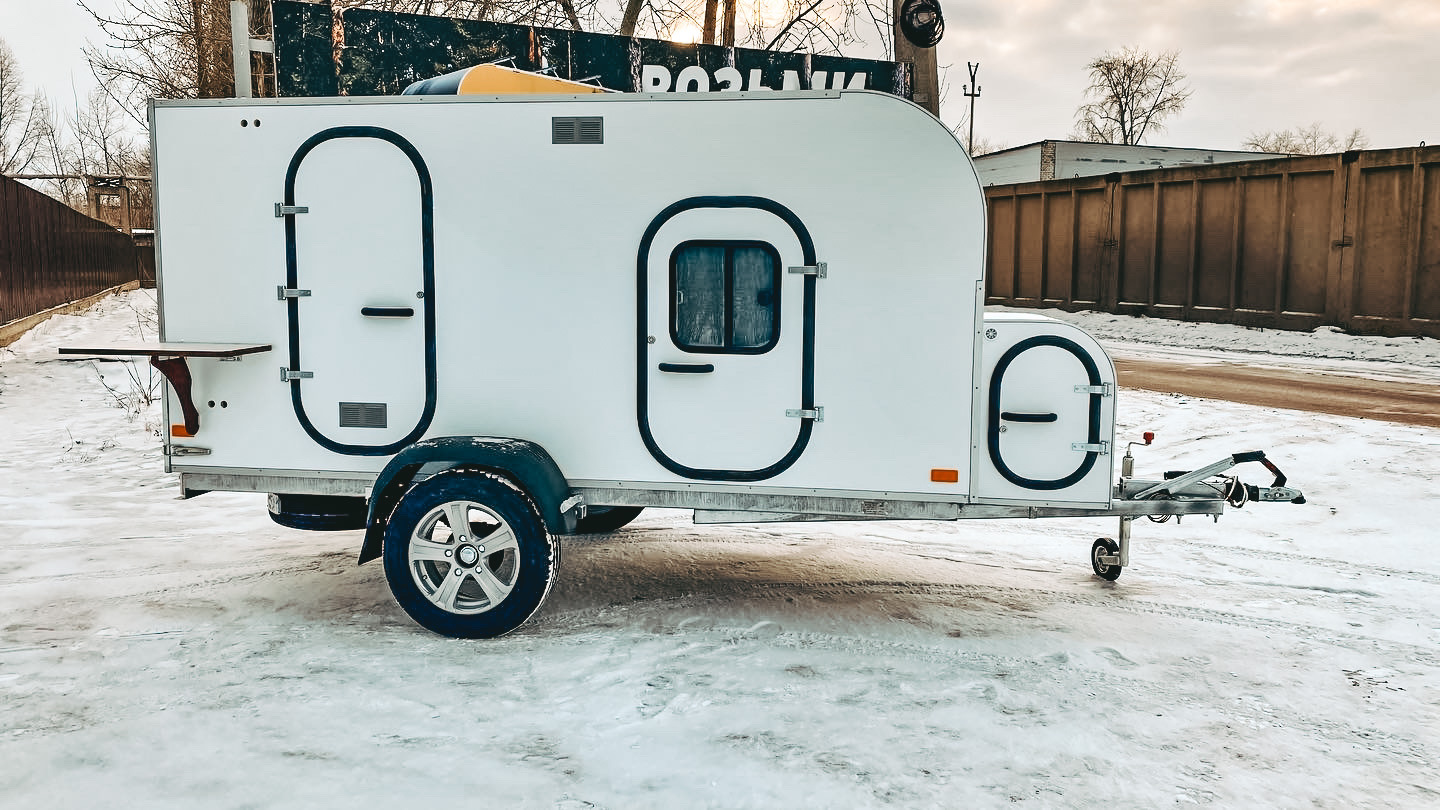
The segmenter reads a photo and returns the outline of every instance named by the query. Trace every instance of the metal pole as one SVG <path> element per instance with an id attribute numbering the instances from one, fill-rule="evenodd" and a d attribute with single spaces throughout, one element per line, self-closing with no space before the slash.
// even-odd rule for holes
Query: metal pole
<path id="1" fill-rule="evenodd" d="M 970 79 L 970 84 L 963 87 L 964 95 L 969 98 L 969 138 L 967 144 L 967 151 L 973 158 L 974 146 L 974 121 L 975 101 L 980 95 L 981 89 L 976 82 L 979 63 L 967 63 Z"/>
<path id="2" fill-rule="evenodd" d="M 249 27 L 249 10 L 246 0 L 230 0 L 230 16 L 234 86 L 234 98 L 249 98 L 253 95 L 252 88 Z"/>

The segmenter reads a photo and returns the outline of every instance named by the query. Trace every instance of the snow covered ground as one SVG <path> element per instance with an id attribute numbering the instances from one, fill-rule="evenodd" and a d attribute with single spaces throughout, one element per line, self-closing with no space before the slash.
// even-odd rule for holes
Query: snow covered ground
<path id="1" fill-rule="evenodd" d="M 214 494 L 180 502 L 174 478 L 160 473 L 158 405 L 122 409 L 132 388 L 121 363 L 61 362 L 54 349 L 69 342 L 141 338 L 153 292 L 108 299 L 86 315 L 54 318 L 0 354 L 0 808 L 220 808 L 474 806 L 555 808 L 798 807 L 1401 807 L 1440 806 L 1440 430 L 1127 391 L 1119 399 L 1122 436 L 1155 429 L 1159 442 L 1138 454 L 1141 473 L 1201 464 L 1239 450 L 1266 449 L 1308 495 L 1308 505 L 1253 505 L 1220 519 L 1136 525 L 1133 565 L 1116 584 L 1094 578 L 1085 559 L 1092 538 L 1115 531 L 1111 520 L 868 523 L 698 528 L 682 512 L 652 511 L 618 534 L 568 540 L 558 586 L 536 619 L 504 640 L 453 642 L 418 629 L 390 600 L 379 564 L 354 566 L 360 535 L 293 532 L 268 521 L 262 495 Z M 1156 337 L 1148 330 L 1189 326 L 1095 316 L 1086 324 L 1118 351 L 1183 343 L 1200 352 L 1268 347 L 1267 362 L 1344 367 L 1353 373 L 1436 374 L 1435 344 L 1217 328 L 1213 342 Z"/>

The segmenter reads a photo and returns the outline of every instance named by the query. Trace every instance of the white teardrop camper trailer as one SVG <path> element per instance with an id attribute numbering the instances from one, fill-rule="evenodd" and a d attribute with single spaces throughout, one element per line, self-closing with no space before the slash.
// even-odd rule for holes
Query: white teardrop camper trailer
<path id="1" fill-rule="evenodd" d="M 645 506 L 693 509 L 696 522 L 1120 516 L 1120 542 L 1097 540 L 1090 553 L 1096 574 L 1113 579 L 1128 562 L 1128 523 L 1135 515 L 1220 514 L 1228 494 L 1205 479 L 1262 453 L 1241 454 L 1172 480 L 1138 481 L 1115 469 L 1115 369 L 1098 343 L 1075 327 L 1039 316 L 984 316 L 985 198 L 966 152 L 942 124 L 912 103 L 879 92 L 836 91 L 657 95 L 589 94 L 155 102 L 152 111 L 162 343 L 147 347 L 77 347 L 71 352 L 148 354 L 169 376 L 167 462 L 187 495 L 218 490 L 267 492 L 276 521 L 305 529 L 365 529 L 361 562 L 381 556 L 396 600 L 419 624 L 449 636 L 492 637 L 517 627 L 539 607 L 555 575 L 560 535 L 617 528 Z M 1300 499 L 1280 481 L 1247 492 L 1261 501 Z"/>

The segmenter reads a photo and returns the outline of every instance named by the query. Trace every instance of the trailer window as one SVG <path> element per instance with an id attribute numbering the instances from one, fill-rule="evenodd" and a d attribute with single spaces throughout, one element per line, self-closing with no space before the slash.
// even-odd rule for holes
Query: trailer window
<path id="1" fill-rule="evenodd" d="M 671 257 L 671 333 L 677 347 L 691 352 L 760 354 L 770 350 L 778 342 L 780 277 L 779 253 L 769 243 L 750 241 L 690 241 L 678 245 Z"/>

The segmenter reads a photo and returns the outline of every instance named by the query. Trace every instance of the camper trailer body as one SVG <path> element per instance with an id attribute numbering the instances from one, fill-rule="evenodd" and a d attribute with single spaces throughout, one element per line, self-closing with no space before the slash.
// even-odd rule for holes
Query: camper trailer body
<path id="1" fill-rule="evenodd" d="M 537 607 L 554 573 L 554 539 L 608 508 L 658 506 L 694 509 L 696 522 L 1122 515 L 1122 542 L 1091 549 L 1097 573 L 1120 572 L 1130 516 L 1220 512 L 1224 499 L 1192 480 L 1134 501 L 1145 482 L 1114 481 L 1115 371 L 1103 349 L 1079 329 L 1045 317 L 983 314 L 986 216 L 983 193 L 968 155 L 944 126 L 915 105 L 878 92 L 650 94 L 164 101 L 152 105 L 162 343 L 144 352 L 169 362 L 167 464 L 187 494 L 218 490 L 271 492 L 271 513 L 290 526 L 367 529 L 361 561 L 382 555 L 397 599 L 424 625 L 451 635 L 493 635 L 514 628 Z M 473 562 L 503 545 L 511 566 Z"/>
<path id="2" fill-rule="evenodd" d="M 1099 452 L 1070 449 L 1090 434 L 1091 397 L 1101 402 L 1097 431 L 1111 441 L 1114 397 L 1074 392 L 1076 384 L 1114 385 L 1113 368 L 1092 339 L 1054 321 L 1008 319 L 987 342 L 981 313 L 985 226 L 983 194 L 965 153 L 943 126 L 914 106 L 872 91 L 710 96 L 478 97 L 158 103 L 153 111 L 159 215 L 162 340 L 177 343 L 269 343 L 276 349 L 232 362 L 191 363 L 204 428 L 174 442 L 210 452 L 169 457 L 189 488 L 363 494 L 391 456 L 419 439 L 438 436 L 512 436 L 541 445 L 576 489 L 796 494 L 907 502 L 1108 506 L 1113 463 L 1098 463 L 1068 486 L 1028 489 L 1001 476 L 985 450 L 986 378 L 1006 343 L 1059 332 L 1073 349 L 1040 347 L 1012 363 L 1001 386 L 1007 411 L 1071 409 L 1051 423 L 1005 425 L 1003 458 L 1023 479 L 1061 480 Z M 735 248 L 757 264 L 748 280 L 764 339 L 726 347 L 722 322 L 735 318 Z M 554 143 L 556 119 L 600 119 L 599 143 Z M 687 306 L 705 321 L 682 335 Z M 276 217 L 277 205 L 305 209 Z"/>

